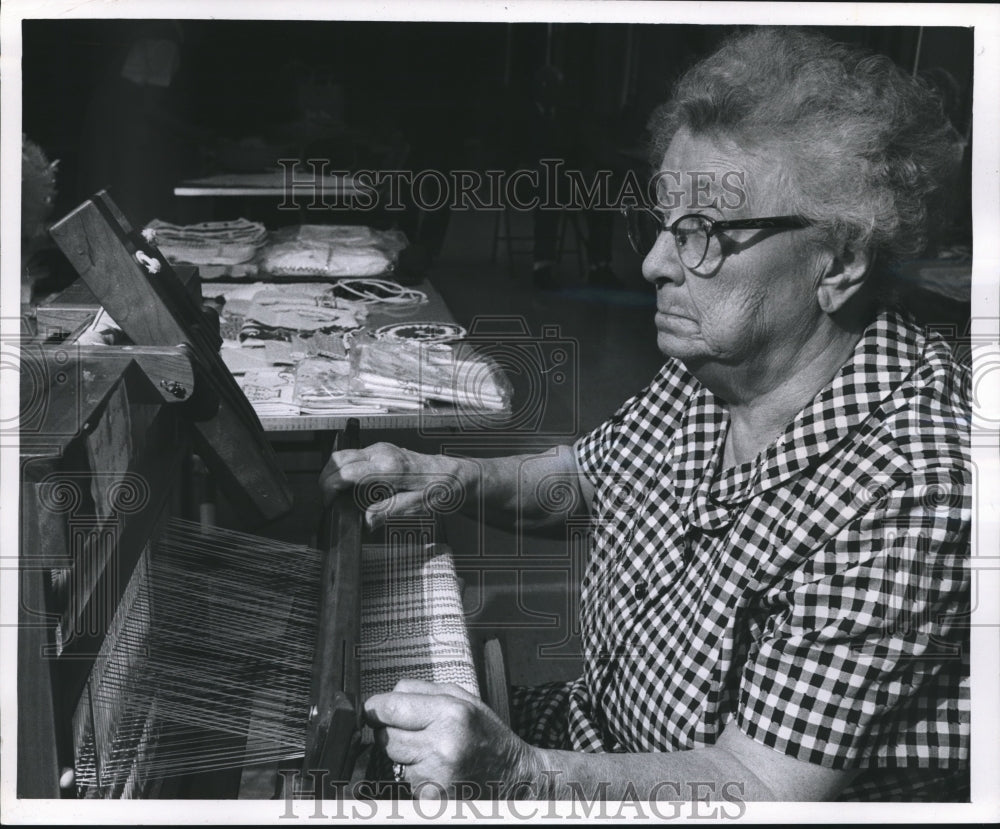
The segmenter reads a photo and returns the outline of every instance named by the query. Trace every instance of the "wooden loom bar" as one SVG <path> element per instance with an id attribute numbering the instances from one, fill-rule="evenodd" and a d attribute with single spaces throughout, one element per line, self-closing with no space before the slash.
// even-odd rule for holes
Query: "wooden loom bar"
<path id="1" fill-rule="evenodd" d="M 50 229 L 53 237 L 108 313 L 132 341 L 141 345 L 187 345 L 220 400 L 214 416 L 193 423 L 197 450 L 238 506 L 248 508 L 265 520 L 276 518 L 291 508 L 291 496 L 272 449 L 263 434 L 259 420 L 217 353 L 217 345 L 207 330 L 197 304 L 189 296 L 164 258 L 155 247 L 143 243 L 105 193 L 101 193 L 77 208 Z M 139 260 L 155 261 L 153 274 Z"/>

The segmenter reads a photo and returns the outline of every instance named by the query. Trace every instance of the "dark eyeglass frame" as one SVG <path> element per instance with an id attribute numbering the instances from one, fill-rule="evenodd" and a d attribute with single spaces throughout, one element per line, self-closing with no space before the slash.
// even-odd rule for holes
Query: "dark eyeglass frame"
<path id="1" fill-rule="evenodd" d="M 653 218 L 662 232 L 669 231 L 673 237 L 676 249 L 681 260 L 689 269 L 696 269 L 703 263 L 708 251 L 710 240 L 718 231 L 751 229 L 766 230 L 800 229 L 812 225 L 809 221 L 798 216 L 789 215 L 727 220 L 717 220 L 699 213 L 689 213 L 681 216 L 669 225 L 665 224 L 665 218 L 661 212 L 644 205 L 633 204 L 622 207 L 622 212 L 625 217 L 629 241 L 635 252 L 642 256 L 646 256 L 651 248 L 644 250 L 642 245 L 633 232 L 633 216 L 643 213 Z M 696 264 L 687 263 L 677 240 L 677 232 L 681 223 L 693 219 L 707 226 L 705 248 Z"/>

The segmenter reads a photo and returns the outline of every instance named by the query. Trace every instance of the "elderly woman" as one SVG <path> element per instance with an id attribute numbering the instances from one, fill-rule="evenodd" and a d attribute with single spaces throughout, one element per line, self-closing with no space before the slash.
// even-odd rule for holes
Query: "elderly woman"
<path id="1" fill-rule="evenodd" d="M 753 30 L 731 40 L 680 80 L 673 99 L 651 121 L 659 166 L 656 208 L 632 210 L 632 241 L 645 256 L 642 274 L 655 287 L 657 343 L 666 361 L 652 383 L 577 444 L 532 457 L 479 460 L 421 455 L 385 445 L 332 456 L 323 483 L 332 492 L 376 474 L 396 487 L 392 508 L 401 513 L 421 508 L 422 495 L 406 481 L 458 477 L 476 497 L 510 513 L 553 521 L 536 495 L 540 481 L 559 472 L 576 480 L 593 516 L 592 552 L 582 587 L 583 675 L 577 681 L 516 692 L 515 732 L 507 729 L 484 705 L 455 688 L 410 680 L 366 703 L 386 750 L 418 792 L 468 781 L 512 796 L 698 799 L 961 799 L 969 733 L 967 671 L 969 379 L 945 343 L 884 304 L 886 263 L 921 252 L 936 224 L 957 159 L 957 139 L 934 96 L 887 61 L 797 30 Z"/>

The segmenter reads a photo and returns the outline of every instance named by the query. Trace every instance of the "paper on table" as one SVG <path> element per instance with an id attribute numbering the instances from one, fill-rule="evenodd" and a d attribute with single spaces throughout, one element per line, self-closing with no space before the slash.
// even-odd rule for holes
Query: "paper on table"
<path id="1" fill-rule="evenodd" d="M 319 358 L 309 358 L 298 363 L 295 370 L 295 398 L 301 404 L 307 403 L 314 408 L 326 405 L 343 405 L 348 399 L 349 376 L 350 366 L 346 360 L 334 360 Z"/>
<path id="2" fill-rule="evenodd" d="M 248 371 L 261 370 L 267 368 L 270 364 L 266 358 L 263 349 L 257 348 L 242 348 L 237 345 L 228 345 L 225 341 L 220 351 L 220 355 L 224 363 L 231 373 L 235 375 L 244 374 Z"/>
<path id="3" fill-rule="evenodd" d="M 388 407 L 378 401 L 370 400 L 357 401 L 350 399 L 348 394 L 350 365 L 346 359 L 308 358 L 298 363 L 295 370 L 295 398 L 302 414 L 322 415 L 343 414 L 379 414 L 388 412 Z"/>
<path id="4" fill-rule="evenodd" d="M 272 368 L 248 371 L 239 383 L 244 393 L 258 415 L 263 416 L 295 415 L 299 413 L 299 407 L 294 398 L 295 384 L 293 370 Z"/>
<path id="5" fill-rule="evenodd" d="M 430 345 L 378 341 L 356 345 L 351 352 L 352 378 L 351 392 L 368 397 L 389 398 L 421 404 L 436 401 L 472 409 L 501 411 L 509 406 L 510 388 L 499 369 L 489 361 L 470 353 L 460 356 L 453 345 Z"/>

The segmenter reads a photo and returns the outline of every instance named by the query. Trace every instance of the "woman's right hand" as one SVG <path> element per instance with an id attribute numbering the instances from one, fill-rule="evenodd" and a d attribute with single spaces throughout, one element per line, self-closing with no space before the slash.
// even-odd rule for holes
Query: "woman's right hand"
<path id="1" fill-rule="evenodd" d="M 378 443 L 362 449 L 341 450 L 333 453 L 321 474 L 320 481 L 325 501 L 329 502 L 338 492 L 353 488 L 358 503 L 363 506 L 369 527 L 380 526 L 389 518 L 413 515 L 427 515 L 457 510 L 468 496 L 477 476 L 467 473 L 468 460 L 440 455 L 427 455 L 404 449 L 388 443 Z"/>

